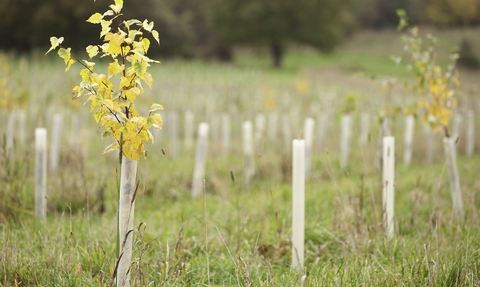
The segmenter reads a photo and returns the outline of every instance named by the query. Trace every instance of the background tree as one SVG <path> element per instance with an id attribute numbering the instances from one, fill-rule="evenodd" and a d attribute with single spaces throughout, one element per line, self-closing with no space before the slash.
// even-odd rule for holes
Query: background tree
<path id="1" fill-rule="evenodd" d="M 313 46 L 324 52 L 330 51 L 341 42 L 351 27 L 353 20 L 352 8 L 354 3 L 350 0 L 279 0 L 275 1 L 267 0 L 211 0 L 208 19 L 211 28 L 225 41 L 230 44 L 250 44 L 270 47 L 274 67 L 280 67 L 286 45 L 292 42 L 301 43 Z"/>
<path id="2" fill-rule="evenodd" d="M 465 26 L 473 24 L 478 24 L 480 19 L 480 0 L 428 0 L 426 4 L 426 14 L 430 23 L 441 25 L 461 25 Z"/>

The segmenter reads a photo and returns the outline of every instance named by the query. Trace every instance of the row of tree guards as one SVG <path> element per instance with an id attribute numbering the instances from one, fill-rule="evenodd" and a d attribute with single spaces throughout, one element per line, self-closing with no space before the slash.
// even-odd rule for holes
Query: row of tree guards
<path id="1" fill-rule="evenodd" d="M 307 118 L 304 123 L 303 139 L 293 139 L 292 175 L 292 266 L 299 271 L 303 271 L 304 253 L 305 201 L 305 181 L 309 176 L 311 169 L 312 151 L 315 127 L 315 119 Z M 383 199 L 383 220 L 386 237 L 390 239 L 394 237 L 394 198 L 395 176 L 395 139 L 391 136 L 383 136 L 381 140 L 381 148 Z M 46 218 L 47 178 L 47 130 L 43 128 L 36 128 L 35 134 L 35 215 L 44 222 Z M 200 197 L 204 192 L 209 132 L 209 123 L 201 122 L 198 127 L 196 152 L 191 193 L 193 197 Z M 448 170 L 454 215 L 457 219 L 462 220 L 464 215 L 460 184 L 456 161 L 456 137 L 443 138 L 444 148 Z M 121 214 L 126 215 L 122 222 L 127 222 L 124 230 L 120 230 L 120 234 L 127 234 L 127 230 L 133 230 L 133 224 L 136 166 L 128 167 L 128 162 L 121 171 L 121 189 L 128 190 L 119 193 L 125 197 L 119 199 Z M 254 129 L 252 121 L 245 121 L 242 125 L 242 130 L 244 161 L 244 178 L 245 186 L 249 185 L 255 172 L 255 156 L 254 152 L 255 142 L 264 130 Z M 58 166 L 58 154 L 62 117 L 58 114 L 53 116 L 50 155 L 50 170 L 54 171 Z M 351 139 L 352 119 L 351 115 L 343 115 L 341 122 L 341 166 L 346 167 L 349 149 L 349 143 Z M 405 149 L 403 157 L 406 164 L 410 163 L 415 119 L 411 116 L 407 116 L 405 122 Z M 473 112 L 467 114 L 467 147 L 473 149 L 474 144 L 468 142 L 474 139 Z M 361 119 L 361 135 L 358 141 L 363 145 L 368 137 L 364 133 L 368 130 L 369 122 L 365 113 Z M 125 257 L 131 258 L 131 236 L 127 236 L 120 243 Z M 193 121 L 188 120 L 185 129 L 193 133 Z M 128 161 L 132 165 L 136 165 L 138 161 L 132 161 L 123 157 L 122 161 Z M 185 119 L 193 119 L 193 113 L 187 113 Z M 264 118 L 257 117 L 255 123 L 264 122 Z M 185 144 L 193 145 L 193 139 L 189 143 L 186 136 Z M 229 129 L 224 129 L 224 135 L 229 135 Z M 229 123 L 224 114 L 222 118 Z M 9 119 L 7 127 L 11 125 Z"/>
<path id="2" fill-rule="evenodd" d="M 265 137 L 272 142 L 276 142 L 280 131 L 282 136 L 285 150 L 289 150 L 291 146 L 291 140 L 296 134 L 298 124 L 287 115 L 280 117 L 276 113 L 272 113 L 267 116 L 258 113 L 251 124 L 253 145 L 249 147 L 247 138 L 249 133 L 242 130 L 245 154 L 260 154 L 262 148 L 261 143 Z M 180 132 L 180 120 L 177 112 L 169 112 L 164 115 L 165 130 L 161 133 L 157 130 L 153 131 L 156 142 L 165 149 L 169 157 L 174 159 L 179 158 L 182 144 Z M 472 156 L 475 148 L 475 122 L 473 110 L 468 110 L 464 115 L 458 114 L 454 117 L 451 138 L 460 139 L 455 146 L 456 151 L 463 144 L 466 156 Z M 303 134 L 308 143 L 307 152 L 321 149 L 324 144 L 328 130 L 331 126 L 328 115 L 322 114 L 315 120 L 311 118 L 306 119 L 304 123 Z M 220 148 L 224 155 L 230 153 L 231 137 L 231 123 L 229 114 L 218 114 L 210 117 L 210 138 L 216 147 Z M 7 121 L 6 140 L 6 153 L 12 153 L 15 138 L 17 144 L 24 146 L 27 139 L 25 111 L 15 110 L 10 113 Z M 354 118 L 350 113 L 341 116 L 340 150 L 339 161 L 343 169 L 347 167 L 350 154 L 354 128 L 353 124 Z M 59 148 L 62 143 L 61 132 L 65 120 L 63 114 L 54 114 L 51 120 L 51 133 L 49 170 L 54 171 L 58 170 L 59 154 Z M 413 145 L 416 119 L 412 116 L 405 116 L 403 163 L 409 165 L 412 160 Z M 185 111 L 183 122 L 183 145 L 186 150 L 192 150 L 194 142 L 195 130 L 195 119 L 193 111 Z M 429 125 L 423 125 L 425 152 L 425 159 L 426 163 L 432 163 L 435 155 L 435 136 Z M 361 113 L 358 142 L 362 146 L 366 146 L 371 139 L 370 135 L 372 118 L 369 113 Z M 80 140 L 81 122 L 79 114 L 73 114 L 71 122 L 70 135 L 70 146 L 75 146 Z M 245 176 L 246 181 L 253 176 L 254 169 L 249 169 L 249 175 Z M 310 165 L 307 165 L 306 175 L 310 175 Z M 307 158 L 311 158 L 311 154 L 307 154 Z M 460 136 L 463 130 L 465 136 Z M 250 168 L 254 163 L 249 163 Z M 378 160 L 381 154 L 377 154 Z M 245 156 L 246 160 L 251 156 Z M 316 122 L 317 129 L 314 128 Z"/>

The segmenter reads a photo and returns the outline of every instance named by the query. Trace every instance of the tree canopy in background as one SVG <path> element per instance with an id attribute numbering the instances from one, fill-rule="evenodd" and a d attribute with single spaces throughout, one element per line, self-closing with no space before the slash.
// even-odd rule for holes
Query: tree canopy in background
<path id="1" fill-rule="evenodd" d="M 353 22 L 351 13 L 352 1 L 348 0 L 278 0 L 274 1 L 268 0 L 213 0 L 208 17 L 210 26 L 222 39 L 231 44 L 241 44 L 262 45 L 270 47 L 274 66 L 279 67 L 281 63 L 281 59 L 287 44 L 293 42 L 308 44 L 323 51 L 330 51 L 341 42 Z"/>
<path id="2" fill-rule="evenodd" d="M 161 46 L 151 46 L 151 55 L 172 56 L 190 58 L 195 57 L 228 59 L 231 57 L 230 46 L 235 44 L 267 46 L 271 48 L 274 62 L 278 65 L 288 43 L 303 43 L 317 48 L 322 51 L 330 51 L 353 29 L 372 28 L 377 29 L 395 27 L 398 21 L 395 11 L 400 8 L 406 10 L 411 22 L 415 24 L 428 23 L 439 25 L 471 25 L 480 24 L 480 0 L 294 0 L 125 0 L 124 13 L 130 18 L 153 20 L 160 34 Z M 44 49 L 48 47 L 50 36 L 65 35 L 67 45 L 75 50 L 100 41 L 99 33 L 94 25 L 86 22 L 89 16 L 96 11 L 101 11 L 111 4 L 112 0 L 50 0 L 46 1 L 32 0 L 0 0 L 0 30 L 2 34 L 0 49 L 23 52 L 37 48 Z"/>

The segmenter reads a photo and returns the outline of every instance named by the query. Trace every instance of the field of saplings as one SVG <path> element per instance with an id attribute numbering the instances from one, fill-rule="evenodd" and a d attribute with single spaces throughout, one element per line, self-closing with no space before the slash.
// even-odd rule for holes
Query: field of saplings
<path id="1" fill-rule="evenodd" d="M 66 74 L 62 59 L 40 53 L 29 56 L 2 54 L 0 70 L 0 184 L 0 286 L 114 286 L 121 272 L 127 273 L 130 286 L 478 286 L 480 282 L 480 153 L 480 106 L 475 72 L 460 71 L 457 99 L 445 130 L 425 122 L 419 108 L 427 107 L 411 89 L 404 89 L 404 82 L 413 82 L 407 71 L 379 53 L 357 58 L 348 45 L 339 55 L 321 56 L 312 51 L 300 49 L 287 56 L 285 70 L 271 70 L 256 53 L 242 50 L 233 64 L 208 63 L 196 61 L 165 60 L 148 68 L 154 82 L 136 101 L 137 113 L 145 115 L 154 109 L 153 103 L 161 103 L 162 130 L 150 130 L 154 141 L 145 145 L 146 152 L 139 160 L 128 212 L 133 220 L 125 238 L 118 237 L 119 193 L 123 172 L 118 150 L 102 154 L 115 140 L 111 137 L 104 138 L 104 128 L 96 120 L 85 98 L 72 99 L 72 88 L 80 82 L 80 67 L 74 66 Z M 131 262 L 124 270 L 119 263 L 128 236 L 132 244 Z M 396 80 L 380 73 L 398 70 Z M 98 61 L 96 69 L 107 71 L 107 62 Z"/>

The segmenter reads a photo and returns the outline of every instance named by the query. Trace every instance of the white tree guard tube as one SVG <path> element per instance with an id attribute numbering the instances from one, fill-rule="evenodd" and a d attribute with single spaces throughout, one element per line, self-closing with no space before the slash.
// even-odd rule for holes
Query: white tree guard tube
<path id="1" fill-rule="evenodd" d="M 71 130 L 70 137 L 70 146 L 73 148 L 80 148 L 81 146 L 79 137 L 80 133 L 81 121 L 81 114 L 77 112 L 72 114 Z"/>
<path id="2" fill-rule="evenodd" d="M 288 115 L 284 114 L 282 117 L 282 133 L 284 142 L 285 150 L 291 150 L 292 137 L 291 132 L 291 124 L 290 119 Z"/>
<path id="3" fill-rule="evenodd" d="M 53 118 L 52 133 L 52 137 L 50 149 L 50 171 L 54 172 L 58 170 L 59 159 L 60 149 L 61 131 L 62 127 L 62 115 L 60 114 L 54 114 Z"/>
<path id="4" fill-rule="evenodd" d="M 229 153 L 230 147 L 230 132 L 231 134 L 230 127 L 230 115 L 226 113 L 222 114 L 222 150 L 224 154 L 225 155 Z"/>
<path id="5" fill-rule="evenodd" d="M 46 220 L 47 182 L 47 130 L 44 128 L 36 128 L 35 131 L 35 214 L 38 219 L 42 221 Z"/>
<path id="6" fill-rule="evenodd" d="M 475 144 L 475 132 L 474 113 L 470 108 L 467 112 L 467 117 L 466 138 L 466 144 L 465 151 L 467 156 L 469 157 L 473 156 L 474 152 Z"/>
<path id="7" fill-rule="evenodd" d="M 361 121 L 360 134 L 359 143 L 363 146 L 365 146 L 368 142 L 369 139 L 371 118 L 369 113 L 367 112 L 363 112 L 361 115 Z"/>
<path id="8" fill-rule="evenodd" d="M 405 119 L 405 126 L 404 143 L 404 147 L 403 160 L 405 165 L 410 165 L 412 157 L 413 142 L 414 136 L 415 119 L 413 115 L 408 115 Z"/>
<path id="9" fill-rule="evenodd" d="M 317 144 L 316 145 L 319 150 L 324 147 L 324 142 L 325 140 L 328 127 L 328 115 L 325 113 L 318 117 L 318 122 L 317 141 L 316 139 Z"/>
<path id="10" fill-rule="evenodd" d="M 383 190 L 382 194 L 383 212 L 383 218 L 384 226 L 387 238 L 392 239 L 394 236 L 394 198 L 395 176 L 395 152 L 394 137 L 389 136 L 383 138 Z"/>
<path id="11" fill-rule="evenodd" d="M 179 141 L 178 136 L 179 138 L 178 125 L 178 116 L 176 112 L 175 111 L 171 111 L 168 119 L 170 135 L 170 157 L 173 159 L 177 159 L 179 155 L 179 148 L 178 143 Z"/>
<path id="12" fill-rule="evenodd" d="M 341 150 L 340 165 L 342 169 L 345 169 L 347 165 L 350 151 L 351 131 L 352 120 L 352 116 L 349 114 L 343 114 L 341 120 L 341 147 L 340 145 Z"/>
<path id="13" fill-rule="evenodd" d="M 193 147 L 194 129 L 194 115 L 192 111 L 188 110 L 187 110 L 184 115 L 184 144 L 186 149 L 189 150 Z"/>
<path id="14" fill-rule="evenodd" d="M 254 139 L 255 147 L 258 153 L 260 154 L 262 150 L 262 146 L 265 130 L 265 115 L 263 114 L 257 114 L 255 118 L 255 130 Z"/>
<path id="15" fill-rule="evenodd" d="M 198 130 L 198 137 L 197 142 L 195 163 L 193 176 L 192 189 L 192 197 L 196 198 L 203 194 L 203 192 L 207 155 L 208 137 L 208 133 L 209 125 L 206 123 L 200 123 Z"/>
<path id="16" fill-rule="evenodd" d="M 119 252 L 120 256 L 118 264 L 116 287 L 130 287 L 130 268 L 132 259 L 133 249 L 134 208 L 135 204 L 134 200 L 136 175 L 138 162 L 122 156 L 119 201 L 118 218 L 119 244 Z"/>
<path id="17" fill-rule="evenodd" d="M 16 110 L 12 110 L 8 115 L 7 123 L 6 140 L 6 150 L 7 156 L 11 156 L 13 153 L 14 146 L 15 128 L 15 124 L 17 116 L 17 114 Z"/>
<path id="18" fill-rule="evenodd" d="M 24 110 L 22 109 L 20 110 L 18 110 L 18 115 L 17 113 L 18 119 L 18 141 L 21 146 L 25 146 L 26 142 L 26 133 L 27 135 L 26 128 L 27 130 L 26 123 L 26 114 Z"/>
<path id="19" fill-rule="evenodd" d="M 305 151 L 305 175 L 307 179 L 310 176 L 312 163 L 312 154 L 314 135 L 314 130 L 315 122 L 313 118 L 306 118 L 304 124 L 304 137 L 306 150 Z"/>
<path id="20" fill-rule="evenodd" d="M 458 149 L 459 143 L 463 141 L 462 136 L 461 138 L 463 122 L 463 117 L 462 115 L 457 113 L 457 114 L 454 115 L 453 120 L 453 125 L 452 136 L 451 136 L 454 140 L 456 144 L 455 147 L 457 153 L 458 153 Z"/>
<path id="21" fill-rule="evenodd" d="M 433 159 L 435 151 L 435 135 L 430 125 L 426 124 L 424 125 L 425 143 L 426 143 L 425 148 L 426 162 L 430 165 L 433 161 Z"/>
<path id="22" fill-rule="evenodd" d="M 252 125 L 251 121 L 247 121 L 243 123 L 242 129 L 243 141 L 244 163 L 244 180 L 245 186 L 249 185 L 253 176 L 255 172 L 254 161 L 254 150 Z"/>
<path id="23" fill-rule="evenodd" d="M 292 174 L 292 267 L 299 272 L 303 272 L 304 260 L 305 223 L 305 140 L 293 140 Z"/>
<path id="24" fill-rule="evenodd" d="M 278 122 L 278 114 L 275 112 L 270 112 L 268 116 L 268 138 L 271 143 L 273 143 L 275 142 L 277 138 Z"/>
<path id="25" fill-rule="evenodd" d="M 451 195 L 452 199 L 454 217 L 459 220 L 462 221 L 464 217 L 464 213 L 462 196 L 458 171 L 457 162 L 455 143 L 455 138 L 447 138 L 443 138 L 445 155 L 447 160 L 447 165 L 449 177 Z"/>

